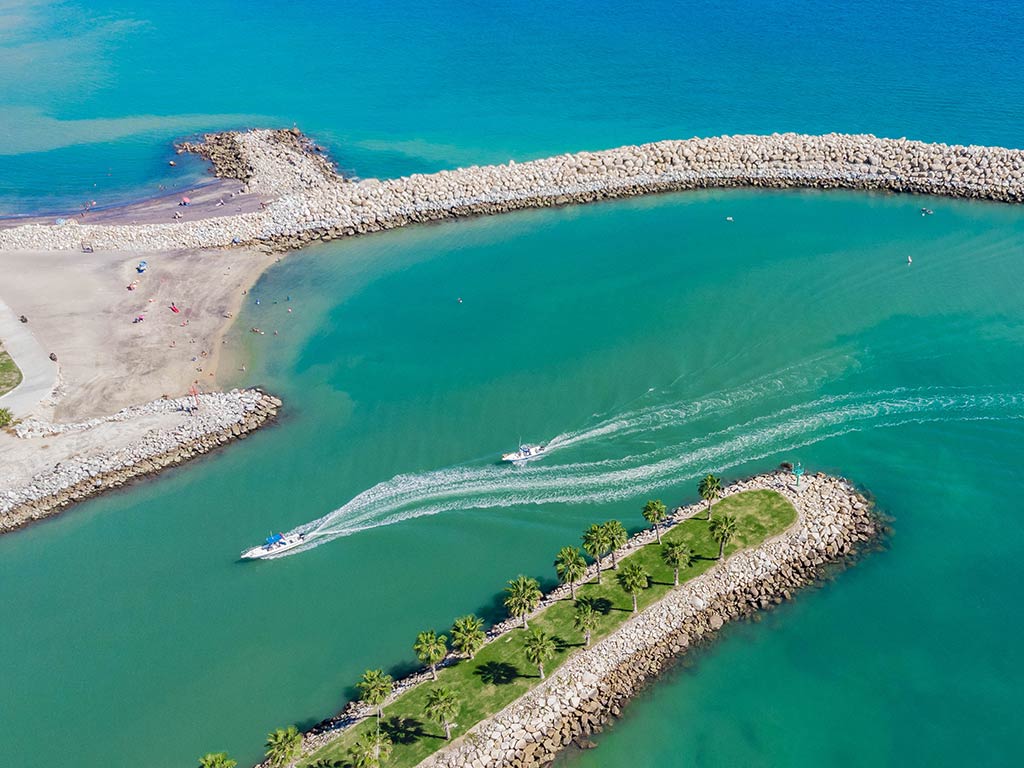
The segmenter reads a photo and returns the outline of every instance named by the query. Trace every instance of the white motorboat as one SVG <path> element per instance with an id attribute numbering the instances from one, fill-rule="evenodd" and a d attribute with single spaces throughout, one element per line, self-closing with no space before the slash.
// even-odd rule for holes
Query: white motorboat
<path id="1" fill-rule="evenodd" d="M 529 445 L 525 444 L 520 446 L 517 451 L 503 454 L 501 460 L 505 462 L 518 463 L 523 462 L 538 458 L 542 456 L 546 453 L 546 446 L 542 445 Z"/>
<path id="2" fill-rule="evenodd" d="M 242 559 L 260 559 L 279 554 L 297 547 L 306 541 L 306 534 L 292 534 L 286 535 L 278 533 L 268 537 L 263 544 L 240 553 Z"/>

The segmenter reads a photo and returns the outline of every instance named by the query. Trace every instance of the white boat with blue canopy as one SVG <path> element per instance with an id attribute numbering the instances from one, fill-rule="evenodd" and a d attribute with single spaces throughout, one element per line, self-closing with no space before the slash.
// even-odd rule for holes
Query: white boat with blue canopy
<path id="1" fill-rule="evenodd" d="M 299 546 L 306 542 L 306 534 L 289 534 L 277 533 L 269 536 L 262 545 L 249 549 L 241 553 L 241 559 L 259 559 L 274 556 Z"/>
<path id="2" fill-rule="evenodd" d="M 546 452 L 546 446 L 542 445 L 536 445 L 522 444 L 518 450 L 510 453 L 506 453 L 502 455 L 502 462 L 519 463 L 542 457 Z"/>

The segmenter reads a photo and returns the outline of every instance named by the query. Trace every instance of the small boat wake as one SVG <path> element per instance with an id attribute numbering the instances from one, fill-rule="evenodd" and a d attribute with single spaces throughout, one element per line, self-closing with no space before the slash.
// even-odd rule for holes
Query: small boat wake
<path id="1" fill-rule="evenodd" d="M 422 473 L 402 474 L 368 488 L 332 512 L 290 531 L 285 537 L 305 537 L 295 546 L 265 553 L 264 558 L 275 559 L 306 551 L 333 539 L 419 517 L 450 511 L 558 503 L 605 503 L 644 495 L 697 477 L 710 470 L 723 471 L 852 432 L 932 422 L 1024 419 L 1024 393 L 952 388 L 900 389 L 822 396 L 695 438 L 666 439 L 665 444 L 649 451 L 595 461 L 563 464 L 523 462 L 513 471 L 506 465 L 461 465 Z M 639 409 L 605 420 L 591 428 L 559 436 L 548 444 L 549 453 L 602 438 L 612 456 L 621 437 L 642 432 L 657 431 L 758 399 L 757 388 L 747 388 L 742 396 L 726 395 L 694 403 L 678 403 Z M 763 396 L 786 389 L 781 379 L 759 383 Z"/>
<path id="2" fill-rule="evenodd" d="M 610 436 L 617 438 L 669 428 L 700 418 L 736 410 L 747 404 L 763 401 L 779 394 L 806 391 L 837 375 L 843 366 L 836 363 L 846 361 L 842 356 L 828 355 L 808 360 L 772 374 L 757 378 L 740 387 L 721 391 L 698 399 L 656 404 L 622 412 L 581 429 L 560 434 L 548 442 L 547 449 L 551 451 L 587 443 Z M 655 392 L 652 387 L 638 401 Z"/>

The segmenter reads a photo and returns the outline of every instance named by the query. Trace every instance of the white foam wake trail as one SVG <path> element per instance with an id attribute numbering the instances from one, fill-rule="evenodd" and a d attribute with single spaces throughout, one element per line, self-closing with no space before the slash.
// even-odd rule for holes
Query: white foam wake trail
<path id="1" fill-rule="evenodd" d="M 750 402 L 760 401 L 783 392 L 793 394 L 816 386 L 828 376 L 836 361 L 832 355 L 812 359 L 754 380 L 740 387 L 721 391 L 697 400 L 683 401 L 654 405 L 621 413 L 584 428 L 563 433 L 551 439 L 547 445 L 549 452 L 611 436 L 621 437 L 642 432 L 650 432 L 679 425 L 699 418 L 729 411 Z"/>
<path id="2" fill-rule="evenodd" d="M 504 466 L 460 466 L 431 472 L 401 475 L 369 488 L 326 516 L 294 529 L 312 536 L 308 545 L 281 554 L 283 558 L 341 536 L 418 517 L 454 510 L 560 503 L 601 503 L 636 497 L 714 471 L 721 471 L 854 431 L 926 422 L 1024 418 L 1024 393 L 1003 393 L 931 388 L 827 396 L 792 406 L 709 435 L 679 442 L 639 454 L 593 462 L 557 465 L 537 464 L 515 468 Z"/>

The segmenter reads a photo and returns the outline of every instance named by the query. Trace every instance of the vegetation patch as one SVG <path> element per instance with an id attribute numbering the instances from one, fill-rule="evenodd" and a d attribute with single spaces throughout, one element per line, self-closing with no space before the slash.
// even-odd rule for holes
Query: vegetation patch
<path id="1" fill-rule="evenodd" d="M 21 372 L 10 356 L 3 348 L 2 344 L 0 344 L 0 396 L 12 390 L 22 382 L 22 376 Z"/>
<path id="2" fill-rule="evenodd" d="M 638 611 L 650 606 L 672 589 L 677 567 L 680 584 L 705 572 L 716 563 L 722 548 L 726 557 L 738 550 L 757 545 L 787 529 L 796 519 L 796 511 L 787 500 L 774 491 L 756 490 L 729 496 L 710 507 L 712 524 L 703 516 L 688 519 L 661 534 L 662 543 L 653 542 L 619 561 L 617 569 L 612 569 L 610 558 L 600 578 L 576 586 L 576 599 L 562 599 L 528 620 L 528 628 L 518 628 L 479 648 L 474 656 L 437 671 L 437 679 L 411 689 L 384 707 L 379 718 L 370 717 L 344 731 L 338 738 L 301 762 L 300 766 L 386 765 L 390 768 L 411 768 L 446 744 L 446 730 L 454 739 L 488 716 L 493 715 L 538 684 L 544 675 L 550 675 L 575 651 L 608 635 L 633 615 L 635 602 Z M 530 599 L 529 579 L 523 576 L 508 583 L 506 604 L 513 616 L 525 615 Z M 441 636 L 419 637 L 416 643 L 418 656 L 429 662 L 435 655 L 425 650 Z M 559 575 L 566 583 L 574 569 L 558 566 Z M 620 525 L 610 520 L 609 532 L 614 540 Z M 660 519 L 648 503 L 644 518 Z M 372 683 L 381 672 L 367 671 Z M 595 532 L 589 528 L 585 537 L 592 541 Z M 559 551 L 559 561 L 565 561 L 566 549 Z"/>

